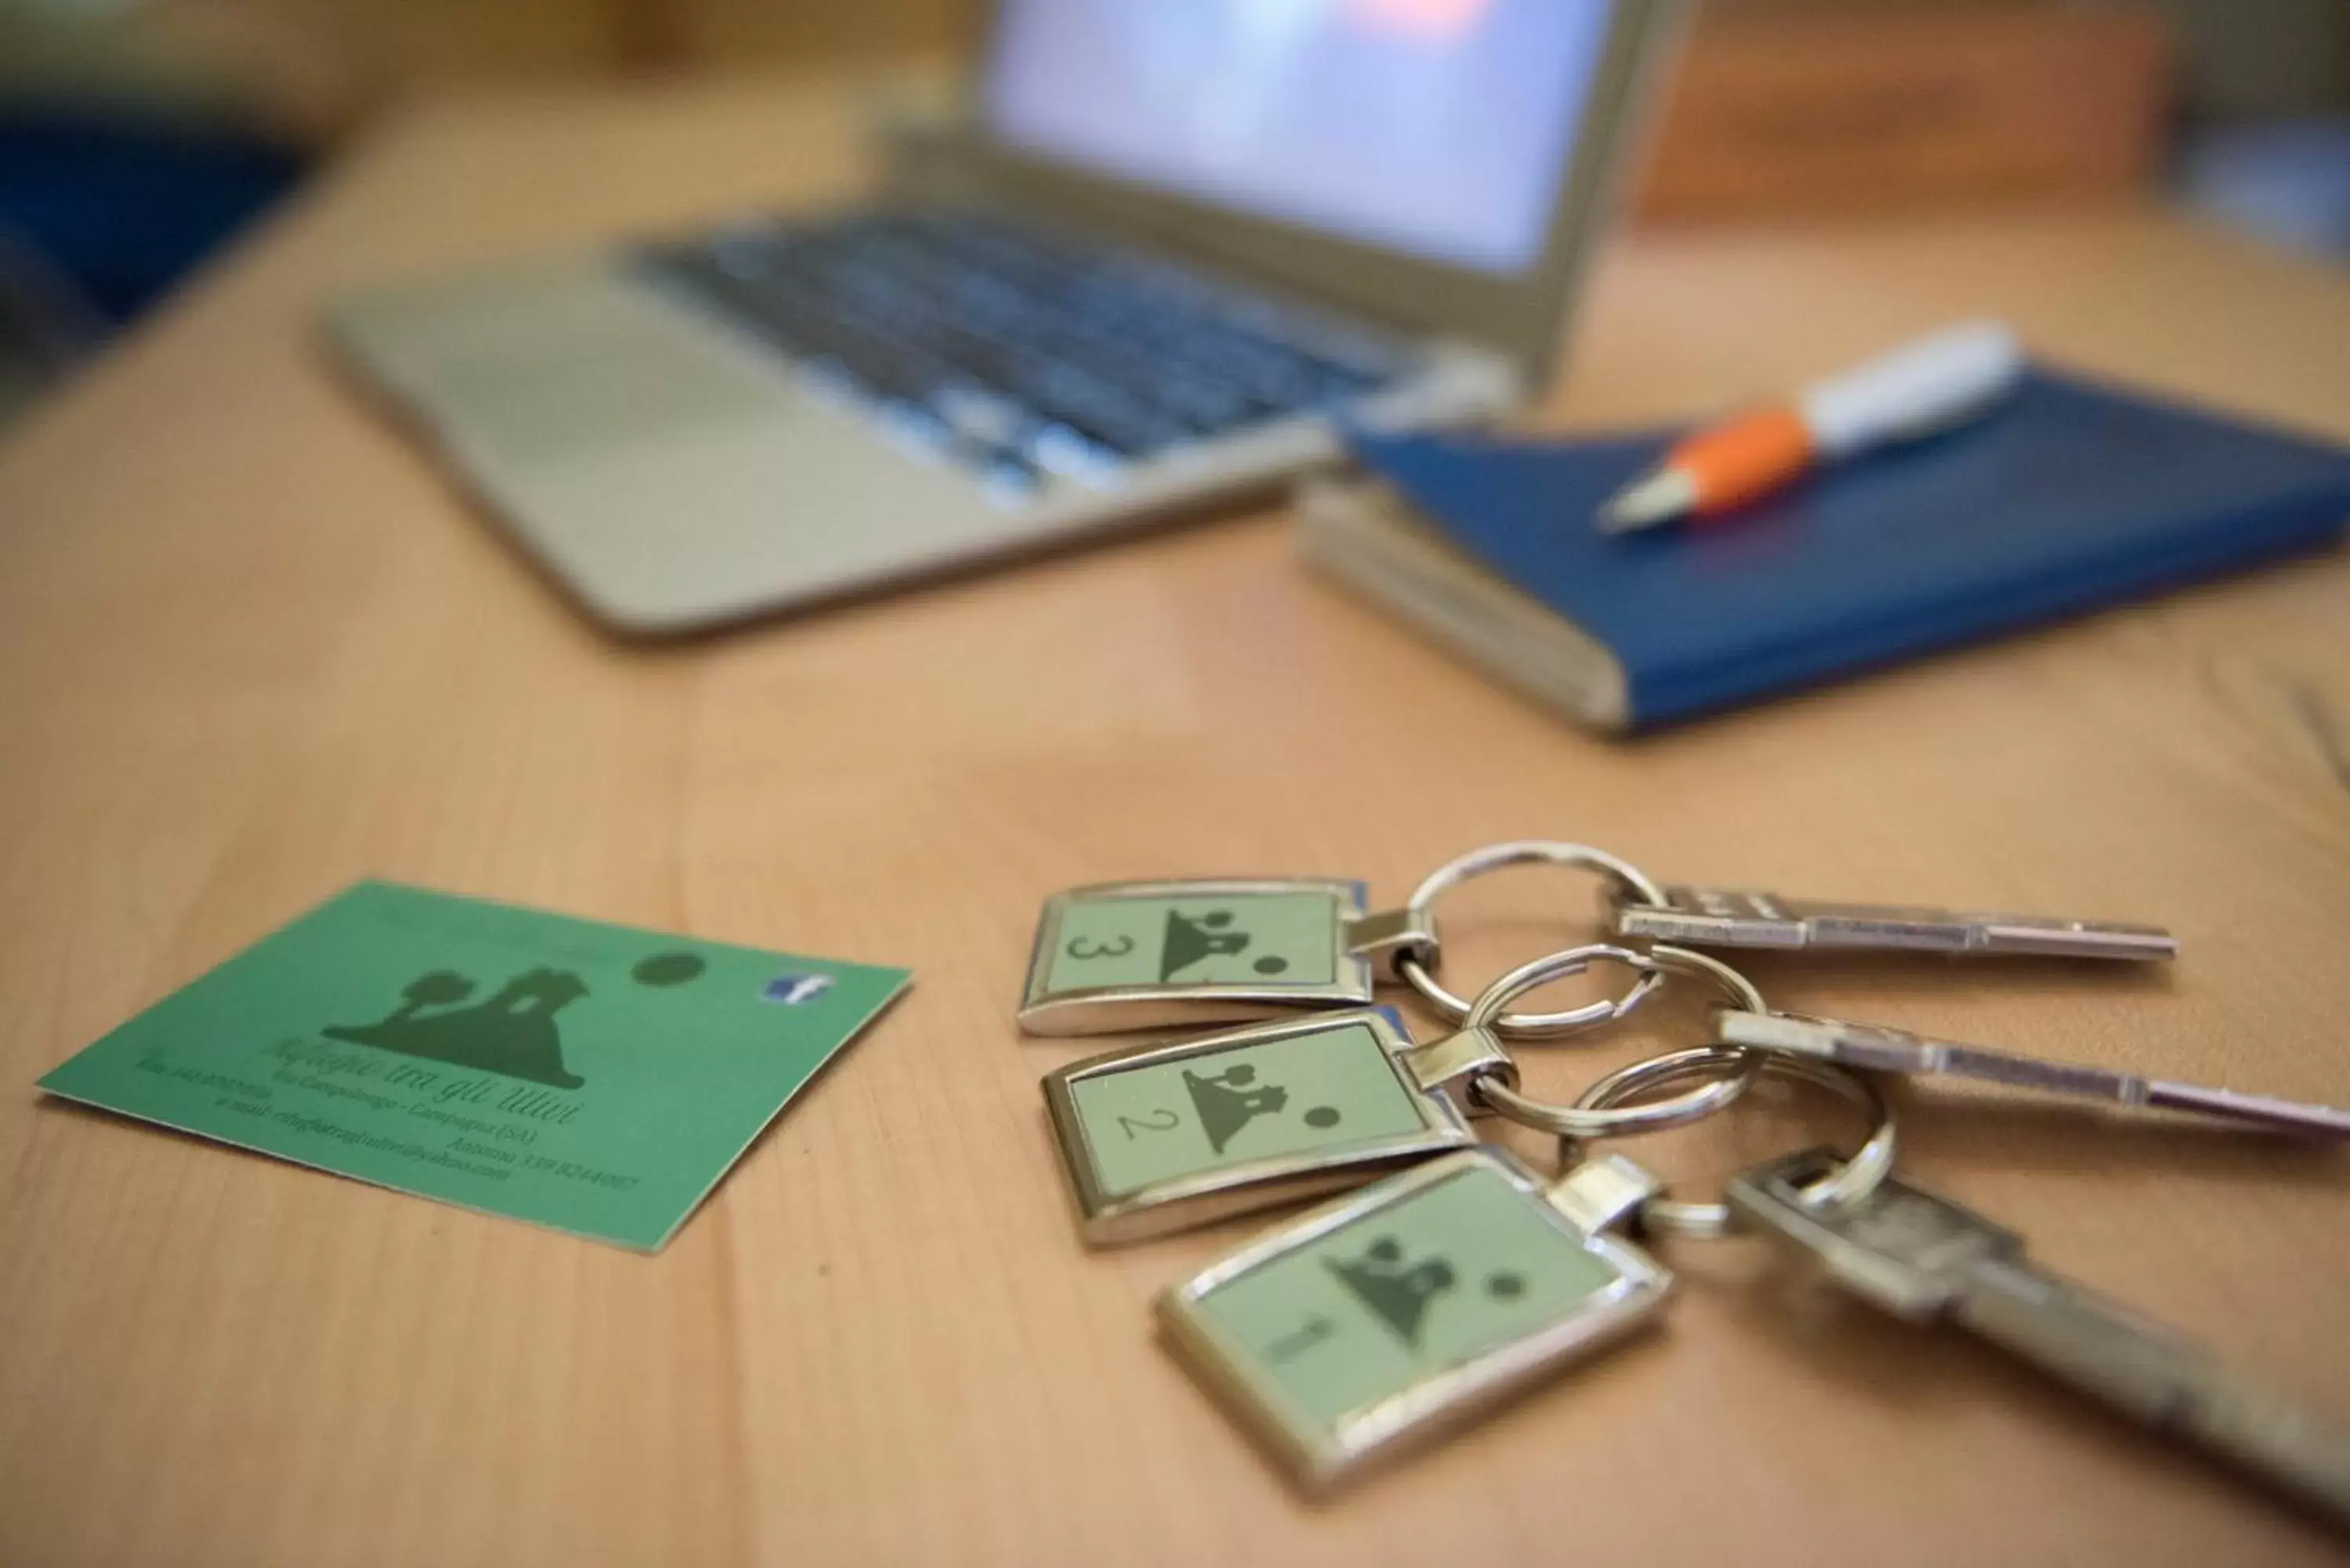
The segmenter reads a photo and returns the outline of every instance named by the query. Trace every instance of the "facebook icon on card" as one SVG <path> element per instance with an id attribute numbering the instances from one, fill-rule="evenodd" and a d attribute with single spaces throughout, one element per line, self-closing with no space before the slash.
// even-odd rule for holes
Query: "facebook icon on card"
<path id="1" fill-rule="evenodd" d="M 787 1006 L 796 1006 L 816 999 L 830 989 L 835 978 L 829 974 L 812 972 L 787 972 L 772 979 L 762 991 L 762 1000 Z"/>

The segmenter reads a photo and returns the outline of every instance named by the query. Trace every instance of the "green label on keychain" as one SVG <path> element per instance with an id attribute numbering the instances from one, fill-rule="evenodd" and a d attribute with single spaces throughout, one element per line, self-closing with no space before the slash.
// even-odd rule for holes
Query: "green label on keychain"
<path id="1" fill-rule="evenodd" d="M 1287 1005 L 1367 1005 L 1372 992 L 1368 961 L 1347 950 L 1348 924 L 1364 914 L 1363 886 L 1352 881 L 1298 879 L 1105 884 L 1066 891 L 1048 899 L 1041 919 L 1019 1018 L 1024 1029 L 1036 1033 L 1073 1033 L 1251 1016 Z"/>
<path id="2" fill-rule="evenodd" d="M 1479 1148 L 1419 1166 L 1331 1205 L 1250 1247 L 1161 1298 L 1160 1311 L 1179 1341 L 1239 1401 L 1306 1482 L 1327 1482 L 1393 1444 L 1471 1407 L 1502 1398 L 1551 1366 L 1640 1321 L 1662 1300 L 1670 1277 L 1636 1249 L 1611 1237 L 1586 1235 L 1545 1199 L 1544 1185 L 1506 1153 Z"/>
<path id="3" fill-rule="evenodd" d="M 1186 898 L 1128 897 L 1073 902 L 1065 912 L 1047 973 L 1047 988 L 1059 992 L 1092 986 L 1213 983 L 1325 985 L 1335 980 L 1338 958 L 1333 940 L 1337 916 L 1336 893 L 1319 890 Z"/>
<path id="4" fill-rule="evenodd" d="M 1471 1137 L 1447 1096 L 1420 1087 L 1398 1056 L 1412 1045 L 1392 1009 L 1375 1009 L 1314 1017 L 1110 1054 L 1047 1075 L 1045 1091 L 1091 1241 L 1129 1240 L 1308 1196 L 1369 1177 L 1385 1166 L 1466 1146 Z"/>
<path id="5" fill-rule="evenodd" d="M 1564 1313 L 1573 1313 L 1623 1277 L 1491 1168 L 1476 1166 L 1287 1253 L 1202 1298 L 1200 1310 L 1252 1355 L 1298 1410 L 1326 1423 L 1419 1385 L 1435 1371 L 1465 1363 L 1483 1350 L 1517 1340 Z"/>

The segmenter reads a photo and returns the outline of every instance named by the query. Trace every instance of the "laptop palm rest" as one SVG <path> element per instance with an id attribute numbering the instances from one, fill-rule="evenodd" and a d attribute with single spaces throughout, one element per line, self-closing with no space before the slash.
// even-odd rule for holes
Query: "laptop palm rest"
<path id="1" fill-rule="evenodd" d="M 590 258 L 370 294 L 341 305 L 329 323 L 337 340 L 445 449 L 484 501 L 602 619 L 635 632 L 679 631 L 911 576 L 1030 530 L 988 504 L 977 482 L 952 468 L 910 461 L 865 418 L 797 382 L 788 370 L 601 259 Z"/>

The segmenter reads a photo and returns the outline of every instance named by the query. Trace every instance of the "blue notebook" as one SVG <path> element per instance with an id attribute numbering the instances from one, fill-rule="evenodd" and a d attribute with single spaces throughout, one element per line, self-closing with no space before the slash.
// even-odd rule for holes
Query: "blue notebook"
<path id="1" fill-rule="evenodd" d="M 1993 634 L 2196 581 L 2332 540 L 2350 518 L 2350 451 L 2038 370 L 2011 400 L 1978 424 L 1813 477 L 1732 518 L 1623 538 L 1600 535 L 1588 522 L 1599 502 L 1654 462 L 1676 432 L 1566 443 L 1453 436 L 1356 436 L 1356 455 L 1459 564 L 1438 571 L 1425 545 L 1358 513 L 1340 527 L 1307 524 L 1309 555 L 1512 678 L 1607 728 L 1650 728 Z M 1557 644 L 1509 629 L 1500 599 L 1483 606 L 1464 572 L 1505 582 L 1521 616 L 1544 608 L 1578 633 Z M 1594 645 L 1617 667 L 1596 686 L 1589 670 L 1562 682 L 1519 665 Z"/>

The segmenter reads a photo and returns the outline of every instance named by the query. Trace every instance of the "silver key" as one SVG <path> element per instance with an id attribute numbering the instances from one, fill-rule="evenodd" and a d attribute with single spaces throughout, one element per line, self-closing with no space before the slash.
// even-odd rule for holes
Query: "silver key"
<path id="1" fill-rule="evenodd" d="M 2178 940 L 2163 927 L 2116 922 L 1794 899 L 1765 892 L 1668 886 L 1664 905 L 1644 905 L 1615 895 L 1610 898 L 1616 935 L 1699 947 L 1929 952 L 1960 956 L 2035 956 L 2139 961 L 2174 959 Z"/>
<path id="2" fill-rule="evenodd" d="M 2229 1460 L 2350 1529 L 2350 1435 L 2285 1395 L 2251 1384 L 2216 1364 L 2199 1346 L 2025 1260 L 2022 1237 L 1935 1194 L 1895 1179 L 1841 1210 L 1806 1209 L 1799 1189 L 1835 1160 L 1832 1152 L 1814 1150 L 1767 1164 L 1735 1179 L 1726 1193 L 1731 1209 L 1757 1231 L 1817 1257 L 1838 1284 L 1897 1316 L 1922 1324 L 1948 1321 L 1986 1338 L 2132 1419 Z"/>
<path id="3" fill-rule="evenodd" d="M 1944 1075 L 2036 1091 L 2136 1106 L 2189 1112 L 2261 1126 L 2272 1130 L 2328 1138 L 2350 1138 L 2350 1113 L 2323 1106 L 2158 1079 L 2084 1064 L 2052 1062 L 1961 1043 L 1929 1039 L 1888 1027 L 1802 1016 L 1721 1009 L 1712 1014 L 1716 1039 L 1722 1044 L 1778 1050 L 1866 1069 L 1908 1075 Z"/>

